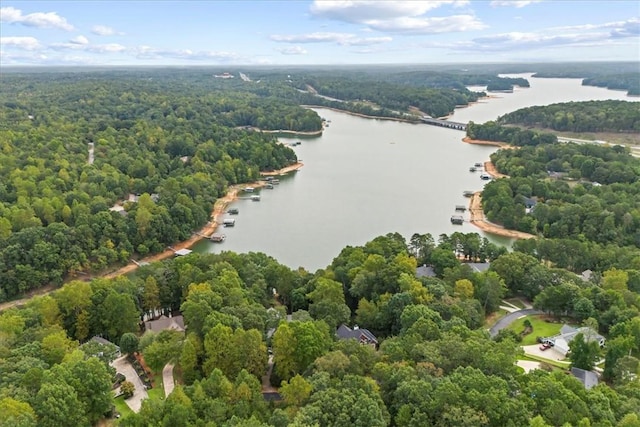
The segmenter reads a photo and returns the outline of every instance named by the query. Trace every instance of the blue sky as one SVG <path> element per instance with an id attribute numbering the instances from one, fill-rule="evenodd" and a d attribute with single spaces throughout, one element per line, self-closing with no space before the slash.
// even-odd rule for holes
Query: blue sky
<path id="1" fill-rule="evenodd" d="M 640 62 L 640 2 L 631 0 L 619 1 L 417 1 L 254 1 L 19 1 L 3 0 L 0 9 L 0 65 L 232 65 L 348 64 L 580 61 L 623 60 Z"/>

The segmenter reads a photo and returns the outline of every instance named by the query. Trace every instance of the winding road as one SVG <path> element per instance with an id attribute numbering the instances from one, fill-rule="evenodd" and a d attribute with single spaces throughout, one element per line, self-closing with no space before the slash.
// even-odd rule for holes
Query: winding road
<path id="1" fill-rule="evenodd" d="M 527 308 L 510 313 L 506 315 L 497 321 L 489 330 L 491 337 L 495 337 L 499 331 L 508 327 L 512 323 L 516 320 L 524 316 L 530 315 L 541 314 L 545 314 L 538 310 L 531 308 Z"/>

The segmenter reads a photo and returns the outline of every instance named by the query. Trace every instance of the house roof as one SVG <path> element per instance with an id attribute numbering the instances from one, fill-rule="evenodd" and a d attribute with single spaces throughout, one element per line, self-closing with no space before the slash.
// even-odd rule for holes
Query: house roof
<path id="1" fill-rule="evenodd" d="M 356 326 L 352 329 L 347 326 L 343 324 L 336 331 L 337 336 L 342 339 L 347 339 L 354 338 L 359 341 L 365 341 L 371 343 L 378 343 L 377 338 L 370 331 L 366 329 L 362 329 Z"/>
<path id="2" fill-rule="evenodd" d="M 185 249 L 182 249 L 175 251 L 175 256 L 182 256 L 189 255 L 192 251 L 193 250 Z"/>
<path id="3" fill-rule="evenodd" d="M 419 277 L 436 277 L 436 274 L 432 266 L 423 265 L 416 268 L 416 276 Z"/>
<path id="4" fill-rule="evenodd" d="M 102 337 L 98 336 L 93 336 L 90 341 L 94 341 L 104 345 L 114 345 L 119 351 L 119 346 Z"/>
<path id="5" fill-rule="evenodd" d="M 175 330 L 181 332 L 185 331 L 183 316 L 177 316 L 169 317 L 162 315 L 158 319 L 150 321 L 145 321 L 145 330 L 150 331 L 159 332 L 165 330 Z"/>
<path id="6" fill-rule="evenodd" d="M 466 263 L 473 271 L 475 273 L 483 272 L 489 269 L 491 263 L 487 262 L 483 262 L 485 263 Z"/>
<path id="7" fill-rule="evenodd" d="M 598 385 L 599 379 L 598 375 L 594 372 L 581 369 L 580 368 L 572 367 L 571 370 L 571 374 L 583 383 L 584 387 L 588 390 Z"/>
<path id="8" fill-rule="evenodd" d="M 547 340 L 552 342 L 556 350 L 564 354 L 568 353 L 570 349 L 569 345 L 576 335 L 582 333 L 586 341 L 595 341 L 602 345 L 603 345 L 605 338 L 589 327 L 585 327 L 575 328 L 566 324 L 561 327 L 559 334 L 553 337 L 547 338 Z"/>

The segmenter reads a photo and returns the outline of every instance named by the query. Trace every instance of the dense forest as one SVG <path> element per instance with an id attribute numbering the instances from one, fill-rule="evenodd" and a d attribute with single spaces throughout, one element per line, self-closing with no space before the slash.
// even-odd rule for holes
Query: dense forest
<path id="1" fill-rule="evenodd" d="M 633 258 L 638 256 L 637 249 L 640 245 L 640 160 L 629 155 L 623 146 L 579 145 L 570 143 L 524 147 L 517 150 L 501 150 L 493 154 L 491 158 L 497 169 L 510 177 L 493 181 L 486 185 L 483 194 L 483 207 L 489 219 L 503 224 L 508 227 L 538 234 L 550 239 L 574 239 L 580 242 L 629 248 L 627 256 L 608 260 L 613 265 L 623 266 L 627 262 L 637 263 Z M 581 261 L 581 266 L 593 267 L 587 257 Z"/>
<path id="2" fill-rule="evenodd" d="M 145 266 L 135 276 L 70 282 L 49 296 L 34 298 L 24 306 L 0 313 L 0 406 L 3 415 L 0 426 L 87 426 L 112 413 L 111 383 L 118 381 L 108 363 L 114 357 L 111 346 L 86 340 L 96 333 L 120 345 L 123 353 L 141 353 L 149 368 L 158 379 L 165 363 L 176 363 L 180 383 L 166 400 L 151 394 L 138 413 L 122 413 L 118 426 L 180 425 L 261 426 L 554 426 L 569 425 L 632 426 L 638 423 L 640 388 L 633 376 L 637 371 L 640 346 L 640 270 L 605 270 L 589 281 L 520 252 L 509 253 L 475 234 L 429 235 L 414 234 L 409 242 L 394 232 L 361 246 L 344 248 L 327 268 L 313 273 L 287 268 L 265 254 L 195 254 Z M 552 365 L 525 375 L 514 363 L 522 357 L 516 332 L 505 330 L 492 339 L 483 327 L 485 316 L 497 311 L 503 297 L 520 295 L 533 299 L 536 306 L 572 322 L 586 322 L 609 336 L 605 350 L 573 345 L 572 365 L 590 368 L 597 358 L 605 357 L 603 378 L 607 381 L 588 391 L 578 380 Z M 183 314 L 187 333 L 172 331 L 139 333 L 139 316 L 160 311 Z M 357 341 L 337 339 L 334 328 L 343 323 L 365 327 L 377 336 L 378 346 L 363 345 Z M 271 404 L 263 398 L 260 378 L 266 373 L 270 353 L 275 361 L 270 380 L 283 399 Z M 475 273 L 464 261 L 491 261 L 489 270 Z M 432 265 L 436 276 L 416 277 L 418 263 Z"/>
<path id="3" fill-rule="evenodd" d="M 291 76 L 285 70 L 257 70 L 248 78 L 218 78 L 231 75 L 208 69 L 142 69 L 39 72 L 5 72 L 0 90 L 0 302 L 49 283 L 60 284 L 66 277 L 100 271 L 113 264 L 164 250 L 167 245 L 185 239 L 207 222 L 214 201 L 226 192 L 228 185 L 256 180 L 260 171 L 278 169 L 297 161 L 294 152 L 268 135 L 253 129 L 321 132 L 323 120 L 313 111 L 299 106 L 306 104 L 324 105 L 364 114 L 409 119 L 417 117 L 407 109 L 415 107 L 432 116 L 448 115 L 456 106 L 476 100 L 480 95 L 461 86 L 470 83 L 487 84 L 501 79 L 489 74 L 469 75 L 422 72 L 406 81 L 385 83 L 377 72 L 363 74 L 343 72 L 336 78 L 335 73 L 300 70 Z M 350 102 L 332 101 L 309 91 L 310 86 L 324 96 L 342 98 Z M 393 72 L 396 80 L 403 73 Z"/>
<path id="4" fill-rule="evenodd" d="M 581 132 L 627 132 L 640 133 L 640 103 L 623 101 L 609 100 L 603 101 L 570 102 L 524 108 L 507 114 L 496 119 L 498 124 L 511 124 L 546 128 L 558 131 Z"/>

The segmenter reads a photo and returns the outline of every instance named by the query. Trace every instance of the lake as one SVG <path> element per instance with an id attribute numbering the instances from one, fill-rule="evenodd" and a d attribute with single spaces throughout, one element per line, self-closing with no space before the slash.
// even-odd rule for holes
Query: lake
<path id="1" fill-rule="evenodd" d="M 479 172 L 469 172 L 469 167 L 478 162 L 485 162 L 496 148 L 463 143 L 464 132 L 432 126 L 363 118 L 326 109 L 315 109 L 319 115 L 331 122 L 322 136 L 310 138 L 279 138 L 284 143 L 303 141 L 294 150 L 305 167 L 280 179 L 280 184 L 260 191 L 261 199 L 258 203 L 245 198 L 234 202 L 231 206 L 239 209 L 235 227 L 217 229 L 227 237 L 224 243 L 200 242 L 192 249 L 197 252 L 218 252 L 224 250 L 239 252 L 263 252 L 292 268 L 303 267 L 310 271 L 326 267 L 344 247 L 361 245 L 380 235 L 396 231 L 409 239 L 413 233 L 431 233 L 436 240 L 441 233 L 476 232 L 497 243 L 510 244 L 509 239 L 486 235 L 466 221 L 463 225 L 452 225 L 450 219 L 456 205 L 469 205 L 462 193 L 467 190 L 479 190 L 484 185 Z M 531 88 L 515 89 L 513 93 L 499 93 L 470 106 L 456 110 L 449 120 L 460 122 L 484 122 L 523 107 L 571 101 L 617 99 L 634 101 L 625 92 L 582 86 L 580 79 L 539 79 L 524 75 L 516 75 L 529 78 Z"/>

